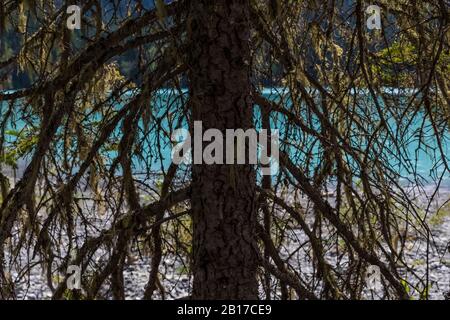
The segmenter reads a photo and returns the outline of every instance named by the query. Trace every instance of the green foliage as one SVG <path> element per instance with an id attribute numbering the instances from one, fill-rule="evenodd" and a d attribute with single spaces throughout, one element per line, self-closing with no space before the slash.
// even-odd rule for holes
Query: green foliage
<path id="1" fill-rule="evenodd" d="M 425 300 L 427 299 L 429 294 L 429 289 L 432 287 L 430 286 L 429 286 L 425 288 L 424 289 L 420 294 L 420 300 Z"/>
<path id="2" fill-rule="evenodd" d="M 417 59 L 417 50 L 412 44 L 399 41 L 395 42 L 389 47 L 382 50 L 377 53 L 378 63 L 371 64 L 371 73 L 377 75 L 381 78 L 382 85 L 397 86 L 400 84 L 406 87 L 411 86 L 412 78 L 415 74 L 413 68 L 414 64 Z"/>
<path id="3" fill-rule="evenodd" d="M 411 289 L 409 285 L 406 280 L 402 279 L 401 278 L 400 282 L 403 287 L 404 287 L 405 291 L 408 295 L 410 295 Z"/>
<path id="4" fill-rule="evenodd" d="M 80 290 L 72 290 L 66 289 L 64 292 L 63 296 L 65 300 L 86 300 L 87 298 L 86 296 L 79 292 L 78 291 Z"/>
<path id="5" fill-rule="evenodd" d="M 416 68 L 419 61 L 419 51 L 415 44 L 402 38 L 392 43 L 389 47 L 388 47 L 381 50 L 375 54 L 378 63 L 371 64 L 371 68 L 372 74 L 380 75 L 382 83 L 385 84 L 395 86 L 399 84 L 405 87 L 409 86 L 413 87 L 414 80 L 417 75 L 417 71 Z M 444 72 L 450 72 L 450 52 L 442 52 L 439 57 L 438 61 L 438 65 Z"/>
<path id="6" fill-rule="evenodd" d="M 447 203 L 447 204 L 441 207 L 430 219 L 429 223 L 432 225 L 441 225 L 444 221 L 446 217 L 450 216 L 450 203 Z"/>
<path id="7" fill-rule="evenodd" d="M 380 51 L 377 55 L 385 60 L 389 63 L 404 64 L 412 64 L 416 61 L 417 57 L 417 51 L 414 45 L 407 43 L 402 43 L 398 41 L 392 44 L 391 46 Z"/>
<path id="8" fill-rule="evenodd" d="M 17 168 L 17 161 L 23 157 L 31 151 L 38 141 L 38 137 L 29 130 L 15 131 L 17 130 L 6 130 L 5 135 L 10 137 L 12 141 L 10 145 L 5 148 L 4 152 L 0 158 L 0 163 L 5 164 L 14 168 Z"/>

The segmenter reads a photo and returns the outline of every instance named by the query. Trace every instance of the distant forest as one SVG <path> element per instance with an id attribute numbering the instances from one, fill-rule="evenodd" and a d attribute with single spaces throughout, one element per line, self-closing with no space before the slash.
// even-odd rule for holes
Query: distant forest
<path id="1" fill-rule="evenodd" d="M 111 1 L 102 0 L 100 5 L 104 8 L 103 20 L 114 27 L 123 19 L 132 15 L 130 8 L 141 8 L 145 10 L 150 10 L 155 8 L 154 0 L 136 1 L 132 0 L 124 1 L 117 0 Z M 17 37 L 12 25 L 6 25 L 4 21 L 0 21 L 0 60 L 5 61 L 17 54 L 26 38 Z M 0 85 L 0 89 L 13 89 L 28 88 L 34 81 L 36 75 L 30 68 L 21 69 L 18 65 L 12 65 L 4 75 Z M 138 49 L 130 49 L 124 54 L 114 58 L 122 75 L 126 78 L 138 84 L 142 81 L 139 74 L 136 70 L 134 63 L 139 57 Z M 395 36 L 398 30 L 394 15 L 387 15 L 383 33 L 385 43 L 378 44 L 376 48 L 372 45 L 372 49 L 387 55 L 388 52 L 382 50 L 391 47 L 399 55 L 402 48 Z M 284 70 L 283 64 L 278 61 L 272 61 L 272 75 L 252 75 L 266 87 L 275 87 L 284 86 L 281 80 Z M 399 59 L 392 67 L 394 72 L 386 72 L 384 76 L 388 78 L 393 78 L 393 73 L 399 73 L 409 74 L 414 73 L 414 62 L 410 59 Z M 89 23 L 85 23 L 81 31 L 74 33 L 71 37 L 72 49 L 84 47 L 89 36 Z M 344 0 L 336 13 L 351 26 L 356 25 L 356 20 L 351 15 L 353 0 Z M 312 47 L 307 54 L 309 55 L 306 67 L 312 76 L 317 77 L 314 66 L 321 61 L 321 57 L 316 54 Z M 37 28 L 35 15 L 29 13 L 27 29 L 31 35 Z M 313 26 L 319 17 L 313 12 L 305 12 L 303 18 L 310 21 Z M 335 40 L 344 50 L 348 42 L 336 36 Z M 403 51 L 401 55 L 413 53 L 414 48 L 409 47 L 407 51 Z M 55 9 L 63 5 L 63 1 L 54 1 Z M 150 51 L 154 50 L 158 45 L 150 44 L 146 47 Z M 187 87 L 187 78 L 181 78 L 182 87 Z M 32 7 L 34 1 L 26 0 L 24 5 Z M 325 21 L 321 27 L 326 28 Z M 408 83 L 409 87 L 416 84 Z M 172 0 L 165 0 L 167 4 Z M 70 3 L 76 4 L 77 0 Z M 92 15 L 88 13 L 86 17 Z M 59 54 L 54 51 L 54 55 Z M 396 84 L 391 83 L 394 87 Z"/>

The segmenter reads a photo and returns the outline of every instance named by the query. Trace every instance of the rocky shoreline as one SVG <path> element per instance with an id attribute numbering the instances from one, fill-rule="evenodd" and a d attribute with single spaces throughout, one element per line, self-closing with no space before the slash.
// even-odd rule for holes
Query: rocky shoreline
<path id="1" fill-rule="evenodd" d="M 431 245 L 427 256 L 427 238 L 418 233 L 415 239 L 406 245 L 405 257 L 409 265 L 414 266 L 414 272 L 425 278 L 427 271 L 429 272 L 429 299 L 436 300 L 444 299 L 446 293 L 450 291 L 450 214 L 444 214 L 438 223 L 430 225 L 430 233 Z M 162 285 L 167 289 L 164 296 L 157 294 L 156 298 L 177 299 L 188 296 L 193 280 L 186 274 L 178 272 L 180 268 L 180 262 L 174 257 L 170 257 L 161 262 Z M 151 260 L 145 257 L 139 257 L 128 262 L 124 271 L 124 279 L 126 299 L 142 299 L 149 275 Z M 17 299 L 51 299 L 52 293 L 48 287 L 46 278 L 41 269 L 38 265 L 31 269 L 29 276 L 22 278 L 15 286 Z M 450 200 L 450 188 L 442 187 L 429 212 L 436 212 L 438 207 Z M 311 267 L 301 265 L 301 272 L 306 275 L 314 273 Z M 287 246 L 286 252 L 295 251 L 298 244 L 292 243 Z M 326 195 L 331 203 L 334 202 L 332 192 Z M 17 279 L 18 273 L 12 273 L 12 278 Z M 430 188 L 425 192 L 430 194 L 434 190 Z M 419 197 L 415 201 L 426 202 Z M 27 257 L 23 256 L 21 261 L 27 261 Z M 426 260 L 430 261 L 427 270 Z M 422 197 L 427 196 L 422 193 Z"/>

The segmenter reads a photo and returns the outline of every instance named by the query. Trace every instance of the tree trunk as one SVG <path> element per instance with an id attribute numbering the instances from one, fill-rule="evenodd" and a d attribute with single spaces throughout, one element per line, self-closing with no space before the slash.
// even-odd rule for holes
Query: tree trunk
<path id="1" fill-rule="evenodd" d="M 193 299 L 258 299 L 258 288 L 256 279 L 257 263 L 257 249 L 255 237 L 256 215 L 256 186 L 255 171 L 252 165 L 200 164 L 193 166 L 192 175 L 193 245 Z M 249 65 L 250 61 L 249 38 L 249 2 L 241 0 L 213 1 L 202 0 L 191 1 L 191 17 L 188 28 L 190 34 L 191 48 L 189 63 L 189 77 L 192 117 L 191 121 L 202 121 L 203 131 L 213 128 L 220 130 L 225 138 L 225 129 L 247 129 L 253 127 L 253 117 Z"/>

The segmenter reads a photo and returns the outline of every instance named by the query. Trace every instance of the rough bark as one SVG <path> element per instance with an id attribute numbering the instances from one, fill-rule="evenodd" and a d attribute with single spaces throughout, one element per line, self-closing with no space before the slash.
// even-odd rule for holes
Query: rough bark
<path id="1" fill-rule="evenodd" d="M 256 299 L 258 290 L 256 278 L 257 264 L 257 249 L 255 237 L 256 213 L 256 182 L 254 168 L 250 165 L 193 165 L 192 179 L 193 241 L 193 299 Z M 240 0 L 224 1 L 202 1 L 191 2 L 191 18 L 189 22 L 190 35 L 193 49 L 190 53 L 189 66 L 189 75 L 192 115 L 192 121 L 202 121 L 203 131 L 213 128 L 221 130 L 225 138 L 225 129 L 247 129 L 253 126 L 252 102 L 249 69 L 250 56 L 249 43 L 249 2 Z"/>

